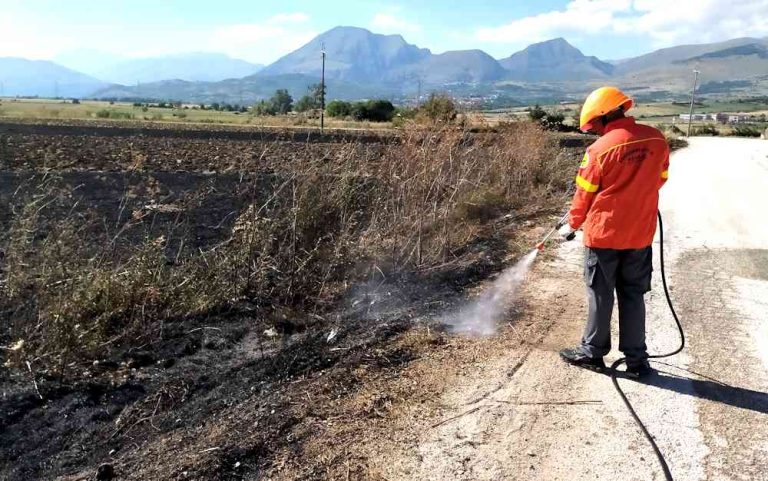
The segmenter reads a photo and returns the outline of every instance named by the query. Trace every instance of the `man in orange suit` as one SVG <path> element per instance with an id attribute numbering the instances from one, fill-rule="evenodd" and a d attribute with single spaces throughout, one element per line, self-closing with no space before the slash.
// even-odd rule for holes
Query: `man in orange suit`
<path id="1" fill-rule="evenodd" d="M 664 135 L 655 128 L 639 124 L 625 114 L 634 104 L 633 100 L 614 87 L 603 87 L 591 93 L 586 100 L 580 116 L 580 129 L 601 135 L 599 139 L 587 149 L 576 177 L 576 189 L 568 221 L 559 232 L 566 239 L 581 227 L 584 233 L 585 259 L 584 273 L 588 294 L 588 321 L 580 344 L 577 348 L 561 350 L 560 355 L 567 363 L 600 371 L 605 369 L 603 358 L 611 349 L 610 325 L 615 291 L 619 310 L 619 348 L 627 358 L 627 373 L 638 378 L 650 373 L 645 336 L 645 311 L 644 294 L 650 290 L 652 266 L 652 243 L 656 228 L 659 190 L 668 178 L 669 148 Z"/>

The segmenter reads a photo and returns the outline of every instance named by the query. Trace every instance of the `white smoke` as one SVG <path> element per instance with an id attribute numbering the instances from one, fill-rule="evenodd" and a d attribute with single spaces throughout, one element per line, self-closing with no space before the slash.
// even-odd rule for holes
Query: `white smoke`
<path id="1" fill-rule="evenodd" d="M 463 306 L 456 312 L 444 317 L 443 322 L 450 327 L 453 332 L 479 336 L 489 336 L 496 333 L 498 323 L 506 313 L 514 301 L 517 289 L 525 279 L 528 272 L 539 251 L 535 249 L 514 265 L 508 268 L 489 286 L 483 291 L 479 297 Z"/>

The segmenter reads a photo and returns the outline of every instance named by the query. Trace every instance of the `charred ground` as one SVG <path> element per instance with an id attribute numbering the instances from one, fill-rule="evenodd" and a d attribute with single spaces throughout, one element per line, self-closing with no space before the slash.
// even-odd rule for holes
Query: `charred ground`
<path id="1" fill-rule="evenodd" d="M 451 126 L 407 129 L 396 134 L 340 133 L 320 137 L 313 133 L 137 126 L 0 124 L 0 215 L 3 262 L 1 356 L 0 477 L 11 479 L 93 479 L 98 467 L 120 479 L 220 479 L 295 478 L 371 477 L 362 454 L 349 452 L 389 413 L 424 396 L 405 387 L 408 365 L 425 356 L 444 356 L 461 342 L 442 332 L 435 317 L 528 246 L 530 221 L 561 208 L 583 141 L 559 139 L 529 124 L 505 125 L 493 132 L 475 133 Z M 318 432 L 333 433 L 339 442 L 320 454 L 306 446 L 320 439 Z"/>

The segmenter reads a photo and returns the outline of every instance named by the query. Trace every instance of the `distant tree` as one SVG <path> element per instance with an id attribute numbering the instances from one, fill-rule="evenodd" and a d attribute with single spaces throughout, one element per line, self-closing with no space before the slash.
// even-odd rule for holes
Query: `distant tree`
<path id="1" fill-rule="evenodd" d="M 391 121 L 394 116 L 395 108 L 391 102 L 387 100 L 371 100 L 366 104 L 367 115 L 367 119 L 376 122 L 386 122 Z"/>
<path id="2" fill-rule="evenodd" d="M 350 116 L 354 118 L 355 120 L 359 121 L 368 120 L 368 111 L 366 102 L 357 102 L 352 105 L 350 111 Z"/>
<path id="3" fill-rule="evenodd" d="M 312 99 L 315 106 L 314 108 L 320 108 L 322 104 L 322 100 L 327 92 L 327 86 L 323 86 L 322 84 L 316 84 L 308 86 L 308 94 Z"/>
<path id="4" fill-rule="evenodd" d="M 565 114 L 561 111 L 557 111 L 557 110 L 549 112 L 542 108 L 540 105 L 536 104 L 535 106 L 529 109 L 528 113 L 530 120 L 541 125 L 543 127 L 548 130 L 561 131 L 578 131 L 578 120 L 575 120 L 577 126 L 565 125 Z"/>
<path id="5" fill-rule="evenodd" d="M 435 93 L 433 92 L 425 103 L 418 109 L 425 114 L 429 118 L 434 121 L 451 122 L 457 117 L 457 109 L 454 101 L 449 95 L 442 93 Z"/>
<path id="6" fill-rule="evenodd" d="M 393 119 L 395 112 L 395 107 L 389 100 L 370 100 L 366 102 L 357 102 L 351 105 L 349 115 L 359 121 L 387 122 Z M 334 109 L 338 107 L 334 104 Z"/>
<path id="7" fill-rule="evenodd" d="M 350 116 L 352 112 L 352 104 L 349 102 L 338 100 L 332 100 L 326 107 L 326 113 L 331 117 L 341 117 L 341 118 Z"/>
<path id="8" fill-rule="evenodd" d="M 293 99 L 286 89 L 278 89 L 269 101 L 273 110 L 274 110 L 275 114 L 279 114 L 284 115 L 291 111 L 293 106 Z"/>
<path id="9" fill-rule="evenodd" d="M 530 119 L 535 122 L 540 122 L 546 117 L 547 113 L 538 103 L 534 107 L 530 108 L 528 114 Z"/>
<path id="10" fill-rule="evenodd" d="M 315 105 L 314 100 L 310 95 L 304 95 L 298 100 L 294 106 L 294 110 L 298 112 L 304 112 L 320 107 Z"/>
<path id="11" fill-rule="evenodd" d="M 80 100 L 76 98 L 73 98 L 72 100 L 72 104 L 80 104 Z"/>
<path id="12" fill-rule="evenodd" d="M 271 103 L 264 100 L 262 100 L 255 104 L 252 108 L 252 110 L 255 115 L 264 116 L 268 115 L 272 116 L 276 113 Z"/>
<path id="13" fill-rule="evenodd" d="M 307 94 L 301 97 L 294 107 L 297 112 L 304 112 L 310 110 L 321 108 L 322 103 L 323 87 L 321 84 L 314 84 L 307 87 Z"/>
<path id="14" fill-rule="evenodd" d="M 560 112 L 554 112 L 550 113 L 546 113 L 545 117 L 541 120 L 541 124 L 546 128 L 550 130 L 555 130 L 560 131 L 565 130 L 564 122 L 565 118 L 564 114 Z"/>

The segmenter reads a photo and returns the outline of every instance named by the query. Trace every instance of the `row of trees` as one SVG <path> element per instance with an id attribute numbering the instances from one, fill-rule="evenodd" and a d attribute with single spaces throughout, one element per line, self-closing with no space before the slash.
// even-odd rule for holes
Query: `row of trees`
<path id="1" fill-rule="evenodd" d="M 434 121 L 451 122 L 457 117 L 457 110 L 456 105 L 451 97 L 445 94 L 433 93 L 425 103 L 417 108 L 396 108 L 390 101 L 379 99 L 353 102 L 340 100 L 334 100 L 325 105 L 325 113 L 331 118 L 349 118 L 359 121 L 384 122 L 392 121 L 396 117 L 404 119 L 426 118 Z M 287 89 L 278 89 L 271 98 L 259 102 L 253 106 L 252 110 L 255 115 L 284 115 L 290 112 L 305 112 L 322 109 L 323 92 L 320 83 L 308 87 L 307 93 L 295 102 Z"/>
<path id="2" fill-rule="evenodd" d="M 294 99 L 286 89 L 278 89 L 270 99 L 261 101 L 253 106 L 253 112 L 257 115 L 284 115 L 292 111 L 303 112 L 322 109 L 323 88 L 319 83 L 308 87 L 307 93 L 294 103 Z M 395 114 L 395 106 L 387 100 L 371 100 L 364 102 L 348 102 L 335 100 L 326 105 L 326 113 L 331 117 L 351 117 L 357 120 L 365 120 L 377 122 L 391 121 Z"/>
<path id="3" fill-rule="evenodd" d="M 392 121 L 396 116 L 405 119 L 411 119 L 419 117 L 427 118 L 434 121 L 451 122 L 457 117 L 457 110 L 456 105 L 451 97 L 445 94 L 433 93 L 425 103 L 417 108 L 396 108 L 389 100 L 372 100 L 353 102 L 338 100 L 333 100 L 326 105 L 325 111 L 328 116 L 334 118 L 351 118 L 358 121 L 387 122 Z M 284 115 L 292 111 L 305 112 L 322 108 L 322 87 L 317 84 L 309 87 L 307 94 L 302 97 L 294 104 L 293 99 L 286 89 L 278 89 L 270 99 L 261 101 L 253 107 L 253 112 L 257 115 Z"/>
<path id="4" fill-rule="evenodd" d="M 308 87 L 307 94 L 303 95 L 295 104 L 293 98 L 289 93 L 287 89 L 278 89 L 270 99 L 258 102 L 253 108 L 254 113 L 258 115 L 283 115 L 292 111 L 301 112 L 306 112 L 312 110 L 320 109 L 322 105 L 323 92 L 323 88 L 321 84 L 315 84 Z"/>
<path id="5" fill-rule="evenodd" d="M 334 117 L 341 118 L 350 117 L 359 121 L 387 122 L 392 120 L 395 116 L 396 110 L 394 106 L 390 101 L 384 100 L 372 100 L 361 102 L 350 102 L 335 100 L 328 104 L 326 111 L 329 117 Z"/>
<path id="6" fill-rule="evenodd" d="M 190 108 L 194 109 L 228 112 L 237 112 L 244 113 L 248 111 L 247 107 L 243 105 L 214 102 L 208 105 L 201 103 Z M 150 108 L 173 109 L 189 109 L 189 107 L 181 102 L 175 101 L 177 102 L 159 102 L 155 103 L 149 102 L 133 102 L 132 105 L 136 108 L 142 108 L 142 110 L 146 112 Z M 79 103 L 79 100 L 73 99 L 72 103 Z M 110 101 L 110 105 L 114 104 L 114 101 Z"/>

